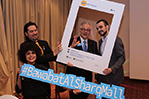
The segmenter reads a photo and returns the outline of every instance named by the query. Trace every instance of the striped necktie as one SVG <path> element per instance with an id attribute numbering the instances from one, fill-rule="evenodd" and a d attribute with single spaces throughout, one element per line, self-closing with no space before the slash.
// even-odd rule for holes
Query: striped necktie
<path id="1" fill-rule="evenodd" d="M 39 47 L 41 51 L 41 55 L 44 55 L 44 51 L 43 50 L 39 44 L 40 43 L 36 42 L 36 46 L 37 44 L 38 46 Z"/>

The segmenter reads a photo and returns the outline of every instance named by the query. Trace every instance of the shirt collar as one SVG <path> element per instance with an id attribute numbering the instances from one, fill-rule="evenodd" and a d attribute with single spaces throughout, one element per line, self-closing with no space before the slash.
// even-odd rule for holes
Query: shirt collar
<path id="1" fill-rule="evenodd" d="M 108 34 L 105 39 L 103 35 L 102 40 L 103 42 L 107 40 L 108 36 Z"/>
<path id="2" fill-rule="evenodd" d="M 88 39 L 84 40 L 80 35 L 81 42 L 83 45 L 83 41 L 86 41 L 86 45 L 88 41 Z"/>
<path id="3" fill-rule="evenodd" d="M 39 41 L 38 39 L 36 42 L 29 39 L 26 39 L 26 41 L 35 42 L 35 43 Z"/>

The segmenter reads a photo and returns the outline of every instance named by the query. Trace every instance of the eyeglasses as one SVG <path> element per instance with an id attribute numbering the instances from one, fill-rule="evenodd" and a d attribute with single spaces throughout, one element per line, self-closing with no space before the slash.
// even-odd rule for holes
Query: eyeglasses
<path id="1" fill-rule="evenodd" d="M 91 30 L 90 29 L 80 28 L 83 32 L 84 31 L 90 32 Z"/>

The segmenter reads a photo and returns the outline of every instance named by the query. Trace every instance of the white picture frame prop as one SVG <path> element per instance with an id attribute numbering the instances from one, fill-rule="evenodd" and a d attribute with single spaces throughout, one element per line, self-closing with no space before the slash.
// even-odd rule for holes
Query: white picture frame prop
<path id="1" fill-rule="evenodd" d="M 124 4 L 116 3 L 111 1 L 103 0 L 73 0 L 72 3 L 67 21 L 63 35 L 62 41 L 61 42 L 63 50 L 62 52 L 58 54 L 57 61 L 62 63 L 66 64 L 69 62 L 75 66 L 79 68 L 80 68 L 94 72 L 101 74 L 103 74 L 103 70 L 108 67 L 108 66 L 112 52 L 114 45 L 115 40 L 117 35 L 120 24 L 124 9 L 125 5 Z M 113 14 L 113 16 L 112 20 L 108 37 L 104 52 L 102 56 L 97 55 L 79 50 L 72 48 L 68 47 L 71 36 L 76 20 L 78 12 L 80 7 L 82 7 L 90 9 L 95 10 L 106 13 L 111 14 Z"/>

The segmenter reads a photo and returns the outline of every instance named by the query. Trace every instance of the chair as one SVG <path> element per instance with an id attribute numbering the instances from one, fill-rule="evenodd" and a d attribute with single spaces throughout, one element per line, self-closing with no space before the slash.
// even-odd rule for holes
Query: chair
<path id="1" fill-rule="evenodd" d="M 18 98 L 12 95 L 2 95 L 1 97 L 0 95 L 0 99 L 18 99 Z"/>
<path id="2" fill-rule="evenodd" d="M 66 69 L 66 66 L 62 65 L 63 64 L 56 63 L 56 71 L 55 69 L 56 73 L 58 73 L 59 75 L 60 72 L 65 73 Z M 57 99 L 57 95 L 59 99 L 60 99 L 60 92 L 65 92 L 67 90 L 62 87 L 55 85 L 56 86 L 55 89 L 56 99 Z"/>
<path id="3" fill-rule="evenodd" d="M 57 94 L 58 96 L 58 98 L 61 99 L 60 96 L 60 92 L 64 92 L 68 89 L 65 89 L 62 87 L 56 85 L 56 99 L 57 99 Z"/>

